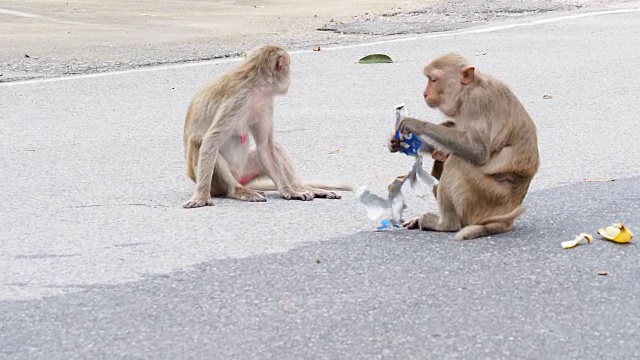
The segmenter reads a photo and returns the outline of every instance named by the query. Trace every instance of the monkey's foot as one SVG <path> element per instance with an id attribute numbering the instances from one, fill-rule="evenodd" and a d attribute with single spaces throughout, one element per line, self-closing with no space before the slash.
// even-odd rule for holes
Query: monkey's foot
<path id="1" fill-rule="evenodd" d="M 286 191 L 282 192 L 282 197 L 287 200 L 291 200 L 293 199 L 305 201 L 310 201 L 314 199 L 314 193 L 310 191 L 306 190 L 298 192 L 294 191 Z"/>
<path id="2" fill-rule="evenodd" d="M 313 188 L 309 188 L 309 191 L 311 191 L 315 197 L 319 198 L 334 199 L 341 199 L 341 195 L 338 194 L 332 191 L 329 191 L 321 189 Z"/>
<path id="3" fill-rule="evenodd" d="M 402 226 L 408 229 L 416 229 L 419 227 L 419 223 L 420 217 L 416 217 L 418 218 L 414 218 L 403 223 Z"/>
<path id="4" fill-rule="evenodd" d="M 253 202 L 266 202 L 267 200 L 264 192 L 250 189 L 243 187 L 236 187 L 234 194 L 227 196 L 230 198 L 242 201 Z"/>
<path id="5" fill-rule="evenodd" d="M 439 216 L 435 214 L 431 213 L 427 213 L 420 217 L 418 222 L 419 224 L 420 229 L 425 230 L 439 230 L 438 227 L 440 220 Z"/>
<path id="6" fill-rule="evenodd" d="M 209 198 L 205 199 L 193 198 L 183 204 L 183 208 L 196 208 L 206 206 L 213 206 L 214 204 L 213 199 Z"/>
<path id="7" fill-rule="evenodd" d="M 402 226 L 408 229 L 414 229 L 429 230 L 433 230 L 438 231 L 437 226 L 439 222 L 439 215 L 431 213 L 427 213 L 423 215 L 407 221 L 402 224 Z"/>

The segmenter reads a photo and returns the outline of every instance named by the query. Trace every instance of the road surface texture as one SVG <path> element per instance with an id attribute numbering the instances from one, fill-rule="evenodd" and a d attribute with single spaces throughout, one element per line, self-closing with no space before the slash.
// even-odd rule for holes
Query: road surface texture
<path id="1" fill-rule="evenodd" d="M 377 0 L 373 1 L 333 0 L 314 2 L 303 0 L 207 1 L 173 0 L 134 1 L 130 0 L 103 1 L 89 0 L 27 0 L 20 1 L 0 0 L 0 82 L 118 70 L 162 64 L 187 62 L 233 56 L 259 44 L 276 43 L 291 49 L 309 49 L 318 46 L 355 43 L 405 34 L 452 30 L 486 23 L 497 19 L 520 18 L 559 11 L 585 11 L 626 5 L 627 0 L 495 0 L 489 1 L 467 0 Z"/>
<path id="2" fill-rule="evenodd" d="M 640 267 L 637 245 L 620 245 L 600 240 L 569 250 L 560 249 L 559 242 L 585 230 L 595 235 L 594 225 L 616 219 L 629 219 L 629 227 L 640 227 L 640 177 L 609 183 L 585 183 L 535 192 L 528 201 L 530 210 L 514 233 L 477 241 L 455 242 L 450 235 L 417 235 L 407 231 L 379 234 L 365 232 L 320 243 L 305 245 L 286 253 L 206 262 L 191 270 L 153 277 L 131 284 L 90 287 L 83 292 L 42 301 L 0 302 L 0 354 L 7 358 L 42 359 L 119 358 L 282 359 L 448 359 L 455 358 L 478 359 L 631 359 L 640 356 L 640 323 L 638 305 Z"/>
<path id="3" fill-rule="evenodd" d="M 411 158 L 388 153 L 385 143 L 393 124 L 393 107 L 403 101 L 413 115 L 438 121 L 442 117 L 422 103 L 422 67 L 427 59 L 453 49 L 466 55 L 480 70 L 495 74 L 509 83 L 537 122 L 542 165 L 525 202 L 528 209 L 511 233 L 465 242 L 453 241 L 453 235 L 410 231 L 375 234 L 363 208 L 346 192 L 342 200 L 286 201 L 273 194 L 267 203 L 251 204 L 217 198 L 214 207 L 187 210 L 180 207 L 194 189 L 184 172 L 181 132 L 187 103 L 200 84 L 236 63 L 234 59 L 0 85 L 2 104 L 0 215 L 0 353 L 4 358 L 57 359 L 113 357 L 146 358 L 630 358 L 638 357 L 638 253 L 636 245 L 619 245 L 600 240 L 594 229 L 618 221 L 640 230 L 638 215 L 640 154 L 637 116 L 639 83 L 629 78 L 640 48 L 640 9 L 632 8 L 615 12 L 546 16 L 524 22 L 513 20 L 445 33 L 408 37 L 394 41 L 293 53 L 293 88 L 276 103 L 276 138 L 289 149 L 304 178 L 349 181 L 382 194 L 391 179 L 410 170 Z M 354 61 L 372 52 L 389 53 L 395 63 L 362 66 Z M 564 251 L 559 244 L 584 231 L 595 236 L 593 243 Z M 410 203 L 409 216 L 436 208 L 434 199 Z"/>

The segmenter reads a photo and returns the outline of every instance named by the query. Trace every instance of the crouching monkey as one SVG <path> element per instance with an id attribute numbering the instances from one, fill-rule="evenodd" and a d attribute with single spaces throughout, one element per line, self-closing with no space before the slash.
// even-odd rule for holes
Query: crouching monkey
<path id="1" fill-rule="evenodd" d="M 470 239 L 510 231 L 516 218 L 524 211 L 521 204 L 525 197 L 531 181 L 540 166 L 535 125 L 521 103 L 507 86 L 499 80 L 476 71 L 465 59 L 456 54 L 447 54 L 435 59 L 423 69 L 428 82 L 423 96 L 429 108 L 437 108 L 451 120 L 445 124 L 435 124 L 408 117 L 402 119 L 398 128 L 402 134 L 414 133 L 424 139 L 437 160 L 443 160 L 439 184 L 436 190 L 439 214 L 428 213 L 404 223 L 406 228 L 436 231 L 457 232 L 455 239 Z M 391 140 L 389 147 L 391 151 L 396 151 L 398 144 Z"/>
<path id="2" fill-rule="evenodd" d="M 303 184 L 295 170 L 291 159 L 283 147 L 274 140 L 273 119 L 274 96 L 287 94 L 290 84 L 290 55 L 283 49 L 276 46 L 263 46 L 253 49 L 242 63 L 205 86 L 195 94 L 188 108 L 184 128 L 184 140 L 187 174 L 197 185 L 190 200 L 182 205 L 186 208 L 192 208 L 213 205 L 212 196 L 221 196 L 244 201 L 263 202 L 266 198 L 261 190 L 276 190 L 286 199 L 312 200 L 315 196 L 339 200 L 340 196 L 331 190 L 352 190 L 349 185 Z M 269 184 L 259 183 L 265 177 L 271 178 Z M 250 145 L 248 134 L 255 140 L 255 146 Z"/>

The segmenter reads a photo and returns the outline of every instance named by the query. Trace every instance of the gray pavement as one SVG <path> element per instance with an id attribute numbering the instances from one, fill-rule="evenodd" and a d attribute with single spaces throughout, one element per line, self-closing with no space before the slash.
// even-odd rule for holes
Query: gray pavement
<path id="1" fill-rule="evenodd" d="M 622 220 L 631 228 L 640 229 L 640 177 L 605 183 L 584 183 L 535 192 L 526 200 L 529 208 L 512 233 L 471 241 L 453 241 L 450 235 L 405 230 L 388 233 L 365 232 L 300 247 L 285 253 L 207 262 L 187 271 L 152 277 L 130 284 L 91 287 L 80 293 L 57 297 L 44 301 L 0 302 L 0 356 L 19 359 L 147 358 L 336 359 L 410 358 L 573 359 L 627 359 L 640 357 L 640 323 L 638 309 L 640 267 L 637 244 L 621 245 L 602 240 L 596 234 L 594 226 Z M 593 243 L 564 251 L 559 243 L 585 231 L 595 236 Z"/>
<path id="2" fill-rule="evenodd" d="M 422 66 L 426 60 L 450 49 L 462 52 L 481 70 L 498 75 L 511 85 L 538 124 L 542 164 L 526 202 L 528 209 L 511 234 L 462 243 L 453 241 L 451 235 L 414 232 L 374 234 L 362 208 L 347 193 L 341 201 L 319 200 L 308 203 L 285 201 L 274 195 L 265 204 L 250 204 L 218 199 L 215 206 L 187 211 L 180 206 L 193 190 L 184 173 L 181 130 L 186 105 L 197 86 L 231 65 L 230 61 L 56 80 L 0 85 L 2 104 L 0 214 L 0 348 L 8 358 L 165 357 L 355 357 L 575 358 L 631 358 L 636 350 L 637 253 L 634 245 L 622 246 L 599 241 L 570 250 L 560 249 L 560 242 L 618 220 L 637 230 L 638 178 L 640 159 L 637 95 L 640 87 L 629 75 L 640 48 L 640 12 L 559 19 L 525 26 L 486 27 L 376 44 L 293 54 L 294 80 L 290 94 L 276 103 L 276 137 L 290 150 L 305 179 L 329 179 L 364 184 L 381 193 L 394 176 L 408 172 L 412 159 L 387 152 L 385 142 L 393 122 L 393 106 L 403 101 L 412 114 L 437 121 L 442 117 L 422 104 Z M 353 62 L 371 52 L 386 52 L 396 61 L 391 65 L 358 65 Z M 410 215 L 435 208 L 434 200 L 411 204 Z M 584 183 L 585 178 L 619 180 L 614 182 Z"/>

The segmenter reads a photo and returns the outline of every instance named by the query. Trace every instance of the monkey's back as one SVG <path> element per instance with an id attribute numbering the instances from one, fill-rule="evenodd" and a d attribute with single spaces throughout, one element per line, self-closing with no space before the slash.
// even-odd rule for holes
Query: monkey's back
<path id="1" fill-rule="evenodd" d="M 489 175 L 497 173 L 513 173 L 522 178 L 530 180 L 537 172 L 539 165 L 539 157 L 536 125 L 526 109 L 507 84 L 498 79 L 486 76 L 487 86 L 482 90 L 485 101 L 483 105 L 485 111 L 484 118 L 490 133 L 489 137 L 491 141 L 487 150 L 492 156 L 483 168 L 484 174 Z M 504 147 L 511 147 L 513 150 L 510 155 L 509 161 L 494 161 L 493 156 L 499 153 Z"/>
<path id="2" fill-rule="evenodd" d="M 217 113 L 222 102 L 228 93 L 225 88 L 225 83 L 224 79 L 230 75 L 228 73 L 211 80 L 199 88 L 193 96 L 189 103 L 185 117 L 183 131 L 183 142 L 187 174 L 189 178 L 195 181 L 195 170 L 198 160 L 200 147 L 203 138 L 212 126 Z"/>
<path id="3" fill-rule="evenodd" d="M 470 126 L 487 131 L 491 142 L 486 145 L 486 150 L 490 156 L 486 164 L 479 166 L 453 154 L 444 163 L 438 190 L 439 205 L 448 206 L 460 217 L 463 226 L 477 223 L 489 217 L 502 215 L 510 212 L 522 203 L 532 180 L 539 167 L 539 159 L 536 129 L 534 122 L 513 92 L 503 83 L 496 79 L 488 78 L 491 83 L 488 89 L 481 90 L 491 92 L 478 94 L 483 99 L 475 99 L 475 105 L 484 109 L 480 117 L 485 125 L 472 121 L 457 121 L 457 126 L 463 127 Z"/>

